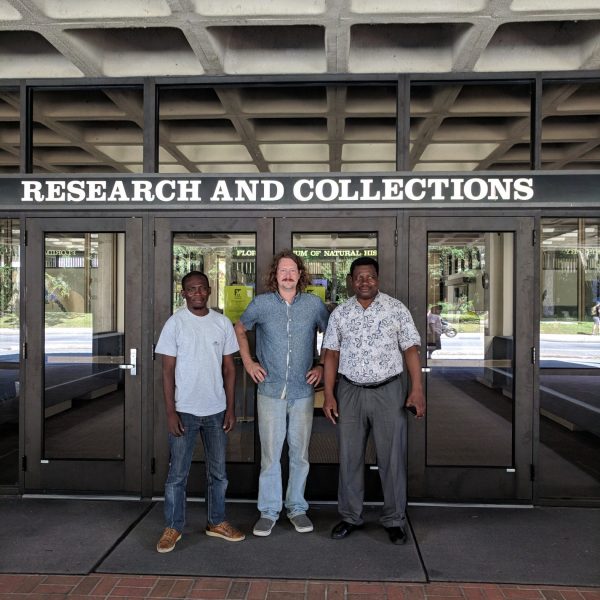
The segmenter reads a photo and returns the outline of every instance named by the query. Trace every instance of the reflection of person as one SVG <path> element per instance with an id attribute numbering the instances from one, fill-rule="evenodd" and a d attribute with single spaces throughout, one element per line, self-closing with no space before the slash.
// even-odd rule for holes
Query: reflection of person
<path id="1" fill-rule="evenodd" d="M 302 259 L 287 249 L 274 257 L 268 279 L 269 292 L 255 297 L 235 326 L 244 367 L 258 387 L 257 409 L 261 447 L 261 470 L 259 480 L 258 508 L 261 514 L 252 531 L 255 535 L 263 537 L 270 534 L 282 508 L 281 453 L 286 435 L 289 449 L 289 476 L 285 500 L 287 516 L 297 531 L 303 533 L 313 531 L 313 526 L 306 513 L 308 505 L 303 495 L 309 470 L 308 451 L 313 419 L 314 387 L 322 380 L 323 364 L 313 366 L 316 330 L 325 331 L 329 314 L 322 300 L 315 295 L 303 292 L 309 279 Z M 259 362 L 254 361 L 251 356 L 246 331 L 255 327 L 257 332 L 256 352 Z"/>
<path id="2" fill-rule="evenodd" d="M 323 346 L 327 350 L 325 356 L 325 399 L 323 409 L 327 418 L 335 424 L 337 417 L 340 460 L 339 469 L 338 509 L 342 519 L 333 529 L 331 535 L 335 539 L 343 539 L 363 524 L 364 468 L 365 450 L 368 434 L 372 431 L 377 453 L 378 469 L 382 484 L 384 500 L 381 522 L 386 529 L 393 544 L 405 543 L 406 473 L 406 412 L 402 409 L 405 397 L 400 376 L 403 369 L 402 350 L 412 385 L 405 406 L 415 408 L 417 417 L 424 417 L 425 407 L 418 350 L 421 341 L 409 311 L 401 302 L 378 290 L 378 263 L 370 257 L 362 257 L 351 263 L 351 273 L 355 296 L 338 307 L 331 315 Z M 341 377 L 336 392 L 334 388 L 338 370 Z"/>
<path id="3" fill-rule="evenodd" d="M 432 358 L 432 353 L 436 350 L 441 350 L 441 337 L 443 328 L 442 324 L 442 320 L 440 315 L 442 306 L 438 305 L 433 305 L 427 313 L 427 354 L 428 358 Z"/>
<path id="4" fill-rule="evenodd" d="M 194 270 L 183 277 L 181 292 L 187 304 L 166 321 L 155 350 L 162 355 L 163 390 L 168 426 L 170 453 L 170 464 L 165 489 L 165 528 L 156 548 L 162 553 L 171 551 L 181 537 L 185 522 L 186 487 L 198 432 L 202 438 L 207 468 L 207 535 L 235 542 L 243 540 L 245 536 L 225 520 L 225 494 L 228 483 L 225 462 L 227 433 L 235 426 L 234 400 L 235 370 L 233 356 L 238 347 L 232 325 L 228 318 L 208 308 L 207 304 L 211 291 L 206 274 Z"/>
<path id="5" fill-rule="evenodd" d="M 591 311 L 593 322 L 592 335 L 600 335 L 600 301 L 596 301 L 595 305 L 592 307 Z"/>

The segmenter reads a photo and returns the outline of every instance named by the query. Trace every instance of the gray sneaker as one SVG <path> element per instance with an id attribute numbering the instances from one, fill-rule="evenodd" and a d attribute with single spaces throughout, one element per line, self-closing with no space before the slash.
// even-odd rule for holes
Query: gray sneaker
<path id="1" fill-rule="evenodd" d="M 312 532 L 314 528 L 312 523 L 306 514 L 302 513 L 288 518 L 298 533 L 305 533 Z"/>
<path id="2" fill-rule="evenodd" d="M 269 536 L 276 522 L 275 520 L 265 517 L 261 517 L 255 524 L 253 529 L 253 533 L 255 536 L 264 537 Z"/>

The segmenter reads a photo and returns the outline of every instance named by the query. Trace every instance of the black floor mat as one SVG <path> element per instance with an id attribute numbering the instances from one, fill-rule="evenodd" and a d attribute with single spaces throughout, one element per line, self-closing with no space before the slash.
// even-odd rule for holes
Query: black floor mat
<path id="1" fill-rule="evenodd" d="M 0 573 L 88 574 L 94 567 L 137 519 L 148 509 L 150 502 L 94 500 L 40 499 L 1 499 L 0 504 L 0 529 L 3 549 L 0 553 Z"/>
<path id="2" fill-rule="evenodd" d="M 409 515 L 430 581 L 479 582 L 600 586 L 600 509 L 584 508 L 512 508 L 420 507 L 410 507 Z"/>
<path id="3" fill-rule="evenodd" d="M 424 582 L 425 578 L 414 543 L 411 538 L 404 546 L 393 546 L 378 521 L 379 509 L 370 507 L 365 510 L 366 527 L 344 540 L 331 540 L 330 529 L 339 519 L 335 506 L 316 506 L 311 508 L 309 514 L 315 525 L 315 532 L 301 534 L 296 532 L 285 516 L 281 517 L 269 537 L 261 538 L 252 535 L 251 530 L 258 515 L 254 504 L 228 504 L 228 520 L 247 534 L 246 541 L 233 543 L 204 535 L 205 509 L 204 504 L 188 503 L 188 522 L 182 538 L 173 551 L 167 554 L 158 554 L 155 547 L 163 528 L 162 503 L 158 503 L 153 509 L 102 563 L 97 572 L 205 576 L 341 580 L 401 581 Z"/>

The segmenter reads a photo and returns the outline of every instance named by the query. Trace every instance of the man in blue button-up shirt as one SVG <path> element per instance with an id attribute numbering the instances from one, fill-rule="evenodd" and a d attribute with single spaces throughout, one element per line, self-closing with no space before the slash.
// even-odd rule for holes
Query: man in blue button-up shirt
<path id="1" fill-rule="evenodd" d="M 255 297 L 239 320 L 235 327 L 244 367 L 258 387 L 258 419 L 261 444 L 261 471 L 259 481 L 258 508 L 261 514 L 252 532 L 258 536 L 268 536 L 279 516 L 282 506 L 282 486 L 280 462 L 283 443 L 287 436 L 289 451 L 289 475 L 285 501 L 287 515 L 296 530 L 301 533 L 313 531 L 313 526 L 306 513 L 308 505 L 303 495 L 309 470 L 308 451 L 312 425 L 315 386 L 322 380 L 323 364 L 313 365 L 316 331 L 326 331 L 329 314 L 323 302 L 318 297 L 303 291 L 309 282 L 308 274 L 301 258 L 287 249 L 274 257 L 268 280 L 269 292 Z M 246 331 L 256 327 L 256 351 L 258 362 L 252 359 Z"/>

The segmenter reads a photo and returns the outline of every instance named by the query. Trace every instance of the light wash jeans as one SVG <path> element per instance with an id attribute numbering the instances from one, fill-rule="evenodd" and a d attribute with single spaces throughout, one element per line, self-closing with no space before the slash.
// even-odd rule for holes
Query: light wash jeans
<path id="1" fill-rule="evenodd" d="M 285 505 L 288 517 L 306 513 L 308 505 L 304 497 L 304 491 L 309 470 L 308 451 L 312 426 L 314 401 L 313 396 L 294 400 L 278 399 L 258 394 L 258 417 L 261 446 L 261 470 L 259 480 L 258 509 L 263 517 L 277 520 L 282 507 L 282 480 L 280 460 L 284 441 L 287 437 L 289 452 L 289 475 L 285 501 Z"/>
<path id="2" fill-rule="evenodd" d="M 165 502 L 164 507 L 165 525 L 182 533 L 185 523 L 186 499 L 186 488 L 194 450 L 198 433 L 200 433 L 204 448 L 207 478 L 206 498 L 208 523 L 212 525 L 218 524 L 225 520 L 225 494 L 228 483 L 226 472 L 226 451 L 227 435 L 223 429 L 224 411 L 212 415 L 200 417 L 185 413 L 178 413 L 184 428 L 183 436 L 174 436 L 169 433 L 170 458 L 169 472 L 165 486 Z"/>

